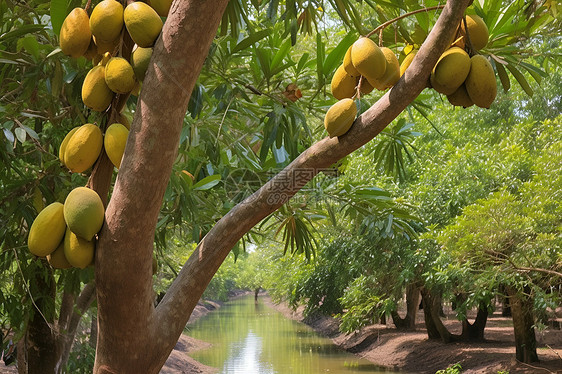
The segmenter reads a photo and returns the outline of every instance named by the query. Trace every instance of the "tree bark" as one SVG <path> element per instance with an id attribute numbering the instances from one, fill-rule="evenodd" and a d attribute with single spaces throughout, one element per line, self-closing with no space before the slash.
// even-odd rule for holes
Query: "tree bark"
<path id="1" fill-rule="evenodd" d="M 431 310 L 433 302 L 429 290 L 422 286 L 421 290 L 421 294 L 423 307 L 422 308 L 424 312 L 424 320 L 429 340 L 430 339 L 440 339 L 441 337 L 436 325 L 434 322 Z"/>
<path id="2" fill-rule="evenodd" d="M 163 196 L 176 155 L 182 123 L 189 98 L 228 0 L 188 0 L 174 1 L 160 38 L 157 42 L 139 100 L 111 201 L 108 205 L 96 253 L 96 274 L 98 305 L 98 337 L 94 373 L 157 373 L 166 360 L 205 288 L 236 242 L 250 229 L 282 205 L 299 190 L 318 172 L 365 144 L 377 135 L 413 101 L 426 86 L 432 68 L 446 47 L 450 35 L 455 31 L 469 0 L 449 1 L 427 39 L 420 49 L 409 68 L 396 85 L 368 110 L 359 117 L 346 135 L 338 138 L 326 138 L 305 151 L 286 168 L 246 200 L 235 207 L 215 225 L 201 241 L 158 306 L 154 309 L 152 301 L 152 280 L 151 269 L 154 232 Z M 287 181 L 293 184 L 287 189 Z"/>
<path id="3" fill-rule="evenodd" d="M 477 315 L 475 321 L 471 323 L 465 318 L 462 322 L 462 327 L 461 340 L 466 341 L 484 341 L 484 332 L 487 321 L 488 313 L 488 309 L 486 305 L 482 304 L 478 307 Z"/>
<path id="4" fill-rule="evenodd" d="M 509 301 L 511 308 L 514 330 L 516 350 L 516 360 L 526 363 L 539 362 L 536 350 L 536 338 L 534 329 L 533 302 L 532 298 L 510 287 L 507 288 L 509 297 Z"/>
<path id="5" fill-rule="evenodd" d="M 420 297 L 420 293 L 419 288 L 414 284 L 408 284 L 406 287 L 406 306 L 407 312 L 404 318 L 400 317 L 397 311 L 392 311 L 391 314 L 394 323 L 397 329 L 415 330 L 416 320 L 416 316 L 418 308 Z"/>

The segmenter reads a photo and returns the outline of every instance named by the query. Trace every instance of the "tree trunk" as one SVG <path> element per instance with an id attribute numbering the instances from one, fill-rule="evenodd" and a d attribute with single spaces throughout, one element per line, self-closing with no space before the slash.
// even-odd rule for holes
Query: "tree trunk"
<path id="1" fill-rule="evenodd" d="M 516 349 L 516 360 L 526 363 L 539 362 L 536 350 L 536 338 L 534 329 L 533 302 L 532 298 L 512 288 L 508 288 L 509 302 L 511 306 L 511 310 L 513 321 Z"/>
<path id="2" fill-rule="evenodd" d="M 96 252 L 96 274 L 98 305 L 98 335 L 94 374 L 117 373 L 158 373 L 174 346 L 203 291 L 236 242 L 254 226 L 285 203 L 321 170 L 357 149 L 375 137 L 413 101 L 426 86 L 431 70 L 448 43 L 448 36 L 454 32 L 469 1 L 448 1 L 437 22 L 408 69 L 399 82 L 358 118 L 345 137 L 325 138 L 306 150 L 288 166 L 247 199 L 236 206 L 216 224 L 201 241 L 155 310 L 152 299 L 152 255 L 155 229 L 163 197 L 177 152 L 182 124 L 189 98 L 228 0 L 187 0 L 174 2 L 161 34 L 156 43 L 130 132 L 121 166 L 106 213 Z M 294 182 L 287 187 L 286 180 Z"/>
<path id="3" fill-rule="evenodd" d="M 418 308 L 420 296 L 420 292 L 418 287 L 414 284 L 408 284 L 406 287 L 406 306 L 407 312 L 404 318 L 401 318 L 396 310 L 391 312 L 392 319 L 397 329 L 415 330 L 416 316 Z"/>
<path id="4" fill-rule="evenodd" d="M 48 273 L 46 274 L 40 269 L 36 271 L 34 279 L 30 283 L 30 291 L 33 298 L 33 312 L 27 326 L 26 332 L 23 338 L 23 343 L 18 346 L 18 372 L 21 374 L 56 374 L 56 367 L 59 357 L 59 351 L 56 342 L 56 335 L 53 324 L 54 318 L 54 304 L 56 287 L 52 271 L 49 265 L 43 267 Z"/>
<path id="5" fill-rule="evenodd" d="M 486 305 L 482 304 L 478 307 L 477 315 L 475 320 L 472 324 L 465 318 L 462 322 L 462 327 L 461 340 L 466 341 L 484 341 L 484 331 L 487 321 L 488 313 L 488 309 Z"/>
<path id="6" fill-rule="evenodd" d="M 429 290 L 422 286 L 421 290 L 422 304 L 422 308 L 424 312 L 424 320 L 429 340 L 430 339 L 440 339 L 441 336 L 437 327 L 433 319 L 432 312 L 431 313 L 432 305 L 433 301 Z"/>

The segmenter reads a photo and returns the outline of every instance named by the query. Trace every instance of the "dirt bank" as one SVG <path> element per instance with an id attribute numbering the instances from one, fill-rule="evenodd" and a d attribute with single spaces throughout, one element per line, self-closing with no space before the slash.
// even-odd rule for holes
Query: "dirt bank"
<path id="1" fill-rule="evenodd" d="M 510 319 L 495 313 L 489 318 L 485 332 L 486 341 L 482 343 L 452 343 L 448 344 L 428 339 L 424 328 L 422 311 L 417 315 L 418 330 L 413 332 L 398 331 L 391 326 L 377 324 L 366 327 L 354 334 L 343 334 L 339 332 L 337 319 L 327 317 L 318 317 L 304 321 L 301 308 L 294 311 L 285 304 L 275 304 L 267 299 L 268 304 L 289 318 L 306 323 L 318 332 L 332 339 L 335 344 L 376 364 L 406 373 L 433 373 L 459 361 L 466 374 L 494 374 L 501 370 L 514 374 L 562 373 L 562 330 L 548 330 L 537 333 L 539 363 L 531 366 L 517 362 L 514 358 L 515 352 L 513 330 Z M 445 323 L 453 333 L 460 333 L 461 324 L 450 313 Z"/>

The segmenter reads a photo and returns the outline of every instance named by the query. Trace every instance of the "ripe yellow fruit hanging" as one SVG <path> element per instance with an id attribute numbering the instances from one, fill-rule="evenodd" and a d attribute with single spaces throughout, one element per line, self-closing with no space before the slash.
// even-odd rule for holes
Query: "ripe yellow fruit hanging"
<path id="1" fill-rule="evenodd" d="M 107 85 L 105 78 L 105 67 L 100 65 L 93 67 L 88 73 L 85 78 L 82 87 L 82 99 L 85 105 L 94 111 L 103 112 L 109 107 L 114 96 L 114 94 Z"/>
<path id="2" fill-rule="evenodd" d="M 103 42 L 110 43 L 119 38 L 123 26 L 124 16 L 124 12 L 122 4 L 115 0 L 103 0 L 95 6 L 91 14 L 90 21 L 90 26 L 92 34 L 96 37 L 96 42 Z"/>
<path id="3" fill-rule="evenodd" d="M 63 53 L 74 58 L 81 57 L 88 49 L 91 39 L 91 33 L 89 23 L 89 18 L 87 12 L 81 8 L 74 8 L 67 16 L 63 22 L 60 32 L 60 46 Z"/>
<path id="4" fill-rule="evenodd" d="M 142 82 L 146 74 L 152 54 L 153 50 L 152 48 L 145 48 L 136 46 L 138 47 L 132 52 L 131 59 L 131 65 L 137 79 Z"/>
<path id="5" fill-rule="evenodd" d="M 489 108 L 495 99 L 497 92 L 497 85 L 494 70 L 487 58 L 481 55 L 476 55 L 471 58 L 471 66 L 470 71 L 466 79 L 465 84 L 468 94 L 475 105 L 484 108 Z"/>
<path id="6" fill-rule="evenodd" d="M 96 125 L 90 124 L 85 124 L 76 130 L 76 131 L 69 139 L 64 150 L 64 164 L 73 172 L 80 173 L 92 167 L 100 154 L 103 142 L 103 137 L 101 131 Z"/>
<path id="7" fill-rule="evenodd" d="M 109 158 L 115 167 L 119 170 L 128 137 L 129 131 L 125 126 L 119 123 L 114 123 L 108 127 L 105 133 L 104 142 L 105 150 Z"/>
<path id="8" fill-rule="evenodd" d="M 149 0 L 148 3 L 158 14 L 159 15 L 163 17 L 167 17 L 172 3 L 172 0 Z"/>
<path id="9" fill-rule="evenodd" d="M 361 75 L 353 65 L 351 58 L 351 53 L 353 45 L 348 48 L 344 57 L 343 64 L 344 68 L 348 75 L 349 75 L 353 77 L 358 77 Z"/>
<path id="10" fill-rule="evenodd" d="M 470 70 L 470 58 L 465 51 L 458 47 L 452 47 L 443 53 L 432 71 L 430 78 L 431 84 L 434 89 L 442 94 L 449 95 L 456 91 L 465 80 Z"/>
<path id="11" fill-rule="evenodd" d="M 469 107 L 475 104 L 473 102 L 470 98 L 466 89 L 465 84 L 462 84 L 453 94 L 449 95 L 447 95 L 447 98 L 450 103 L 455 106 L 461 106 L 465 108 Z"/>
<path id="12" fill-rule="evenodd" d="M 33 222 L 28 234 L 28 246 L 31 253 L 37 256 L 43 257 L 52 253 L 58 246 L 63 238 L 66 227 L 63 211 L 63 204 L 58 202 L 54 202 L 43 209 L 37 216 Z"/>
<path id="13" fill-rule="evenodd" d="M 382 50 L 384 57 L 386 66 L 384 74 L 380 78 L 373 80 L 369 80 L 369 83 L 374 87 L 381 91 L 391 87 L 395 85 L 398 81 L 400 77 L 400 66 L 398 60 L 395 55 L 393 51 L 388 48 L 384 47 L 380 49 Z"/>
<path id="14" fill-rule="evenodd" d="M 63 140 L 59 148 L 59 159 L 63 165 L 67 166 L 66 165 L 64 158 L 64 157 L 68 143 L 71 138 L 74 134 L 81 126 L 77 126 L 75 127 L 69 131 Z"/>
<path id="15" fill-rule="evenodd" d="M 134 72 L 132 67 L 127 60 L 121 57 L 112 57 L 107 63 L 105 67 L 105 80 L 108 87 L 115 93 L 122 94 L 129 93 L 134 88 L 136 81 Z"/>
<path id="16" fill-rule="evenodd" d="M 68 261 L 65 256 L 64 251 L 64 240 L 62 240 L 60 244 L 54 252 L 53 252 L 49 255 L 47 255 L 47 260 L 52 267 L 58 269 L 66 269 L 72 267 L 72 266 Z"/>
<path id="17" fill-rule="evenodd" d="M 79 187 L 72 190 L 68 195 L 64 204 L 64 218 L 68 227 L 73 233 L 86 240 L 91 240 L 97 232 L 99 232 L 103 224 L 104 216 L 104 207 L 100 197 L 94 190 L 86 187 Z"/>
<path id="18" fill-rule="evenodd" d="M 329 108 L 325 116 L 324 125 L 330 137 L 334 137 L 343 135 L 349 130 L 353 123 L 357 114 L 357 108 L 355 102 L 351 99 L 347 98 L 339 101 Z"/>
<path id="19" fill-rule="evenodd" d="M 400 77 L 404 74 L 406 70 L 410 65 L 414 58 L 417 53 L 417 50 L 413 50 L 407 55 L 405 57 L 402 62 L 400 66 Z"/>
<path id="20" fill-rule="evenodd" d="M 356 70 L 365 77 L 371 80 L 376 80 L 383 76 L 386 68 L 386 63 L 384 55 L 380 48 L 370 39 L 362 37 L 352 45 L 351 54 L 351 61 Z"/>
<path id="21" fill-rule="evenodd" d="M 64 254 L 67 261 L 74 267 L 83 269 L 93 262 L 95 245 L 93 241 L 89 241 L 79 237 L 68 229 L 66 232 L 64 239 Z"/>
<path id="22" fill-rule="evenodd" d="M 148 47 L 152 46 L 160 33 L 163 25 L 162 20 L 155 10 L 145 3 L 137 1 L 130 4 L 125 8 L 124 15 L 124 21 L 128 32 L 134 42 L 141 47 Z"/>
<path id="23" fill-rule="evenodd" d="M 349 98 L 353 97 L 356 91 L 356 78 L 348 75 L 343 65 L 340 65 L 336 70 L 332 78 L 331 83 L 331 90 L 332 94 L 336 99 L 340 100 L 345 98 Z"/>
<path id="24" fill-rule="evenodd" d="M 489 38 L 489 32 L 487 27 L 485 23 L 482 18 L 477 15 L 467 15 L 466 20 L 468 31 L 468 33 L 472 46 L 475 50 L 479 50 L 483 48 L 487 45 Z M 464 36 L 466 44 L 466 33 L 463 20 L 461 22 L 461 34 Z"/>

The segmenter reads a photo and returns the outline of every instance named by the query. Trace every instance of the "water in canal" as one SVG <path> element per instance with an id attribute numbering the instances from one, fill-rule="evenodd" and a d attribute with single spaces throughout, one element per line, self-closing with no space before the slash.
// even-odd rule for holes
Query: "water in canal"
<path id="1" fill-rule="evenodd" d="M 211 348 L 193 352 L 190 355 L 201 363 L 220 369 L 219 373 L 230 374 L 283 374 L 352 373 L 385 373 L 384 369 L 378 368 L 370 363 L 338 348 L 328 339 L 320 336 L 307 326 L 286 318 L 280 313 L 265 304 L 260 299 L 256 304 L 252 294 L 229 302 L 222 307 L 199 320 L 188 328 L 188 335 L 213 344 Z"/>

